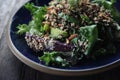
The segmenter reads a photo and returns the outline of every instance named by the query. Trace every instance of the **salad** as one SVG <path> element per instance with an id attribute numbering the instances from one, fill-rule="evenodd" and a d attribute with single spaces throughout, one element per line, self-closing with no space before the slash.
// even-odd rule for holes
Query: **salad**
<path id="1" fill-rule="evenodd" d="M 38 58 L 40 62 L 45 64 L 45 65 L 57 67 L 70 67 L 75 65 L 84 59 L 96 58 L 99 56 L 107 55 L 116 53 L 116 47 L 114 43 L 114 42 L 119 40 L 120 27 L 118 23 L 117 22 L 120 16 L 119 12 L 118 12 L 114 6 L 114 5 L 116 1 L 114 0 L 53 0 L 46 6 L 36 6 L 32 3 L 29 3 L 25 4 L 25 8 L 30 11 L 30 12 L 32 16 L 32 20 L 28 23 L 30 24 L 19 24 L 17 28 L 18 28 L 17 34 L 21 35 L 21 34 L 25 35 L 25 39 L 28 46 L 35 51 L 35 54 L 39 54 Z"/>

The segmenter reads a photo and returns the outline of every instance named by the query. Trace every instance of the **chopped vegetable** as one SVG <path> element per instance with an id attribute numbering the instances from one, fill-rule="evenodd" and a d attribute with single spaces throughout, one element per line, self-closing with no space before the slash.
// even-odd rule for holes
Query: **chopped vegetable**
<path id="1" fill-rule="evenodd" d="M 84 40 L 88 40 L 88 45 L 85 52 L 83 53 L 86 55 L 88 55 L 95 44 L 96 40 L 97 42 L 98 36 L 98 30 L 96 25 L 91 25 L 89 26 L 81 27 L 80 30 L 82 37 L 81 39 Z"/>
<path id="2" fill-rule="evenodd" d="M 52 0 L 49 4 L 48 6 L 36 6 L 32 3 L 27 3 L 25 6 L 26 9 L 29 10 L 32 16 L 32 20 L 27 24 L 22 24 L 18 25 L 17 30 L 18 28 L 17 34 L 25 34 L 25 39 L 29 47 L 42 56 L 38 56 L 38 60 L 39 59 L 41 63 L 43 63 L 48 66 L 61 67 L 71 67 L 77 65 L 80 61 L 84 60 L 88 61 L 87 60 L 91 58 L 95 58 L 112 54 L 116 53 L 117 48 L 116 47 L 114 43 L 115 41 L 119 41 L 120 37 L 120 27 L 117 21 L 119 19 L 120 15 L 116 8 L 115 9 L 114 5 L 116 2 L 116 0 Z M 41 51 L 43 52 L 43 54 L 38 52 Z"/>
<path id="3" fill-rule="evenodd" d="M 17 34 L 23 34 L 29 31 L 29 27 L 25 24 L 21 24 L 23 25 L 20 25 L 16 28 L 18 28 Z"/>
<path id="4" fill-rule="evenodd" d="M 61 30 L 57 28 L 51 28 L 51 29 L 50 33 L 51 31 L 50 36 L 57 39 L 60 38 L 67 37 L 68 35 L 69 34 L 65 31 Z"/>

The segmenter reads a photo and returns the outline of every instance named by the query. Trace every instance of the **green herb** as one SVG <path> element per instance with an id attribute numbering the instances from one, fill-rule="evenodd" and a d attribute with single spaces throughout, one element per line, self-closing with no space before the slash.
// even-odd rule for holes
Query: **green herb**
<path id="1" fill-rule="evenodd" d="M 72 9 L 78 6 L 78 5 L 80 1 L 81 0 L 68 0 L 68 2 L 70 5 Z"/>
<path id="2" fill-rule="evenodd" d="M 74 23 L 78 25 L 80 24 L 78 19 L 77 19 L 72 16 L 68 16 L 68 22 Z"/>
<path id="3" fill-rule="evenodd" d="M 17 34 L 23 34 L 29 31 L 29 27 L 25 24 L 23 24 L 18 26 L 17 25 L 18 32 L 17 30 Z"/>
<path id="4" fill-rule="evenodd" d="M 32 16 L 32 20 L 27 24 L 18 25 L 17 30 L 18 28 L 17 34 L 23 34 L 27 32 L 29 32 L 32 36 L 31 35 L 27 42 L 27 37 L 26 40 L 28 45 L 32 43 L 34 47 L 33 47 L 36 51 L 37 49 L 36 48 L 40 47 L 39 40 L 44 40 L 42 43 L 42 41 L 40 42 L 42 46 L 46 46 L 45 47 L 43 50 L 43 54 L 40 58 L 39 56 L 39 60 L 45 63 L 45 65 L 47 65 L 57 67 L 69 67 L 76 64 L 85 57 L 87 56 L 89 58 L 90 56 L 90 58 L 98 56 L 103 56 L 107 54 L 111 54 L 116 52 L 116 48 L 113 42 L 115 39 L 119 38 L 118 34 L 120 33 L 120 26 L 116 22 L 120 15 L 114 6 L 114 5 L 116 2 L 116 0 L 92 0 L 92 4 L 90 0 L 67 0 L 65 3 L 60 1 L 65 1 L 63 0 L 53 0 L 48 7 L 53 10 L 53 9 L 57 10 L 57 14 L 55 14 L 55 15 L 48 12 L 47 6 L 44 6 L 40 7 L 36 6 L 32 3 L 27 3 L 25 6 L 26 9 L 29 10 Z M 111 16 L 113 17 L 113 23 L 111 18 L 110 23 L 108 22 L 106 23 L 107 20 L 102 20 L 103 18 L 99 16 L 98 18 L 97 14 L 99 14 L 101 8 L 103 8 L 104 6 L 103 12 L 105 11 L 107 15 L 107 11 L 111 12 Z M 53 23 L 51 22 L 55 22 L 57 24 L 55 25 L 61 24 L 65 24 L 65 29 L 63 30 L 59 28 L 54 28 L 59 26 L 49 26 Z M 68 36 L 72 34 L 77 34 L 77 36 L 73 36 L 73 37 L 71 40 Z M 43 36 L 47 33 L 48 33 L 49 39 L 46 40 L 47 39 Z M 63 8 L 53 7 L 58 5 L 60 5 L 59 4 L 63 6 Z M 50 18 L 46 19 L 45 20 L 45 15 L 48 14 Z M 50 23 L 50 25 L 42 23 L 46 21 Z M 65 40 L 67 40 L 67 37 L 69 41 L 67 42 L 70 44 L 65 44 Z M 53 51 L 49 48 L 53 47 L 52 48 L 54 47 L 56 51 Z M 66 7 L 67 7 L 66 4 L 68 3 L 69 8 L 67 10 Z M 35 33 L 36 37 L 33 39 L 32 35 L 33 36 Z M 51 44 L 51 39 L 54 43 L 54 40 L 56 44 L 53 43 Z M 70 14 L 69 15 L 66 11 L 69 10 Z M 95 7 L 93 6 L 97 4 L 99 4 Z M 98 9 L 94 11 L 94 8 Z M 92 11 L 90 13 L 90 15 L 88 11 Z M 95 12 L 97 13 L 95 14 L 91 14 Z M 47 45 L 51 45 L 50 46 L 46 47 Z M 93 21 L 98 21 L 96 22 L 94 23 Z M 32 38 L 30 41 L 31 36 Z M 68 31 L 68 32 L 66 31 L 67 29 Z M 40 38 L 40 39 L 38 38 L 39 36 Z M 111 25 L 109 26 L 106 25 Z M 35 43 L 32 42 L 34 41 Z M 50 49 L 51 51 L 48 50 Z M 67 51 L 65 52 L 62 51 Z M 51 21 L 50 19 L 51 17 Z M 69 49 L 70 47 L 70 51 Z"/>
<path id="5" fill-rule="evenodd" d="M 88 47 L 85 52 L 84 54 L 87 55 L 89 54 L 94 45 L 98 38 L 98 30 L 96 25 L 91 25 L 89 26 L 81 27 L 80 30 L 81 35 L 83 40 L 88 40 Z"/>
<path id="6" fill-rule="evenodd" d="M 42 24 L 42 23 L 45 18 L 44 19 L 44 15 L 45 15 L 47 11 L 45 10 L 47 10 L 46 6 L 42 6 L 44 7 L 38 7 L 40 8 L 36 10 L 33 15 L 33 19 L 38 27 L 44 24 Z"/>
<path id="7" fill-rule="evenodd" d="M 33 4 L 35 3 L 27 3 L 26 5 L 25 3 L 25 8 L 31 12 L 31 14 L 34 14 L 35 11 L 38 10 L 38 7 Z"/>
<path id="8" fill-rule="evenodd" d="M 116 49 L 115 45 L 111 42 L 109 43 L 108 43 L 106 47 L 107 53 L 108 54 L 115 54 L 116 50 Z"/>
<path id="9" fill-rule="evenodd" d="M 82 20 L 82 21 L 89 22 L 90 24 L 90 20 L 88 16 L 86 15 L 80 15 L 80 16 Z"/>
<path id="10" fill-rule="evenodd" d="M 57 38 L 58 40 L 59 36 L 66 37 L 68 36 L 68 33 L 67 32 L 57 28 L 51 28 L 50 35 L 52 38 Z"/>
<path id="11" fill-rule="evenodd" d="M 58 14 L 58 16 L 66 21 L 77 24 L 79 24 L 79 20 L 75 18 L 74 17 L 67 14 L 65 14 L 62 12 Z"/>
<path id="12" fill-rule="evenodd" d="M 65 60 L 67 59 L 63 59 L 60 55 L 62 55 L 58 52 L 53 52 L 55 51 L 51 52 L 44 52 L 44 55 L 38 58 L 46 63 L 45 64 L 45 65 L 49 65 L 58 66 L 56 65 L 63 67 L 68 66 L 70 64 Z"/>
<path id="13" fill-rule="evenodd" d="M 45 24 L 43 29 L 45 32 L 49 32 L 50 28 L 48 24 Z"/>
<path id="14" fill-rule="evenodd" d="M 97 56 L 105 55 L 107 51 L 106 50 L 105 48 L 101 48 L 99 49 L 96 51 L 95 51 L 94 55 Z"/>
<path id="15" fill-rule="evenodd" d="M 72 42 L 78 47 L 79 47 L 78 42 L 78 41 L 79 40 L 77 36 L 76 38 L 72 39 Z"/>
<path id="16" fill-rule="evenodd" d="M 41 35 L 43 32 L 44 34 L 44 27 L 42 26 L 44 26 L 42 22 L 43 22 L 44 18 L 45 13 L 46 15 L 46 10 L 47 10 L 46 6 L 40 7 L 36 6 L 32 3 L 27 3 L 25 6 L 25 8 L 29 10 L 33 16 L 32 20 L 31 20 L 27 26 L 26 24 L 20 25 L 18 27 L 18 31 L 17 32 L 18 34 L 22 34 L 28 32 L 32 33 L 30 34 L 34 34 Z"/>
<path id="17" fill-rule="evenodd" d="M 43 61 L 44 61 L 46 65 L 47 65 L 51 64 L 49 63 L 55 60 L 56 56 L 57 55 L 59 55 L 55 52 L 50 52 L 52 53 L 48 52 L 44 52 L 44 55 L 38 58 Z"/>
<path id="18" fill-rule="evenodd" d="M 103 46 L 103 47 L 94 51 L 92 55 L 95 57 L 100 56 L 104 56 L 110 54 L 114 54 L 116 52 L 116 48 L 114 44 L 111 42 L 107 44 L 106 45 L 108 46 Z"/>

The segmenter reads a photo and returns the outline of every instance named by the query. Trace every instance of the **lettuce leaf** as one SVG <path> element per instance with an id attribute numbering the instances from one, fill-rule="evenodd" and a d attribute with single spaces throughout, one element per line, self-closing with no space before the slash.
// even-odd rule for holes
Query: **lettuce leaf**
<path id="1" fill-rule="evenodd" d="M 83 40 L 88 40 L 88 46 L 84 54 L 87 55 L 89 54 L 95 43 L 98 39 L 98 30 L 96 25 L 91 25 L 89 26 L 85 26 L 80 28 L 81 38 L 81 42 L 83 38 Z"/>
<path id="2" fill-rule="evenodd" d="M 44 33 L 44 26 L 43 28 L 44 24 L 42 23 L 44 19 L 44 15 L 45 15 L 47 11 L 47 7 L 45 6 L 40 7 L 36 6 L 32 3 L 27 3 L 25 6 L 26 9 L 29 10 L 33 17 L 31 21 L 30 20 L 29 24 L 26 24 L 18 25 L 17 29 L 18 28 L 17 34 L 18 33 L 19 34 L 23 34 L 27 32 L 29 32 L 33 34 L 42 35 L 40 34 Z"/>
<path id="3" fill-rule="evenodd" d="M 68 33 L 67 32 L 62 30 L 58 28 L 51 28 L 50 35 L 52 38 L 58 39 L 60 37 L 58 36 L 67 37 L 68 35 Z"/>

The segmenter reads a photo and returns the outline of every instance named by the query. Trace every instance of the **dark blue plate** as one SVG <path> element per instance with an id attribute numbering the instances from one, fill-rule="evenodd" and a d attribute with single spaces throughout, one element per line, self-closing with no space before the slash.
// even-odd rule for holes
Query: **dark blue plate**
<path id="1" fill-rule="evenodd" d="M 82 61 L 82 62 L 75 66 L 70 68 L 65 68 L 65 69 L 50 67 L 51 66 L 46 66 L 40 63 L 38 59 L 38 55 L 32 54 L 35 53 L 33 50 L 28 47 L 25 41 L 24 36 L 24 35 L 21 36 L 16 34 L 17 29 L 15 28 L 20 24 L 28 24 L 28 23 L 31 19 L 31 17 L 30 12 L 23 7 L 22 8 L 21 7 L 13 17 L 11 20 L 11 21 L 7 29 L 7 38 L 9 46 L 13 52 L 16 57 L 17 57 L 26 64 L 38 70 L 49 73 L 53 74 L 64 75 L 82 75 L 91 74 L 107 70 L 108 69 L 112 68 L 118 65 L 118 64 L 120 60 L 120 46 L 116 44 L 117 50 L 116 54 L 112 55 L 105 56 L 101 58 L 99 58 L 95 60 Z M 34 2 L 36 5 L 41 6 L 48 3 L 51 0 L 34 0 L 30 2 Z M 120 0 L 118 0 L 116 4 L 117 9 L 120 11 L 120 6 L 119 8 L 120 2 Z"/>

